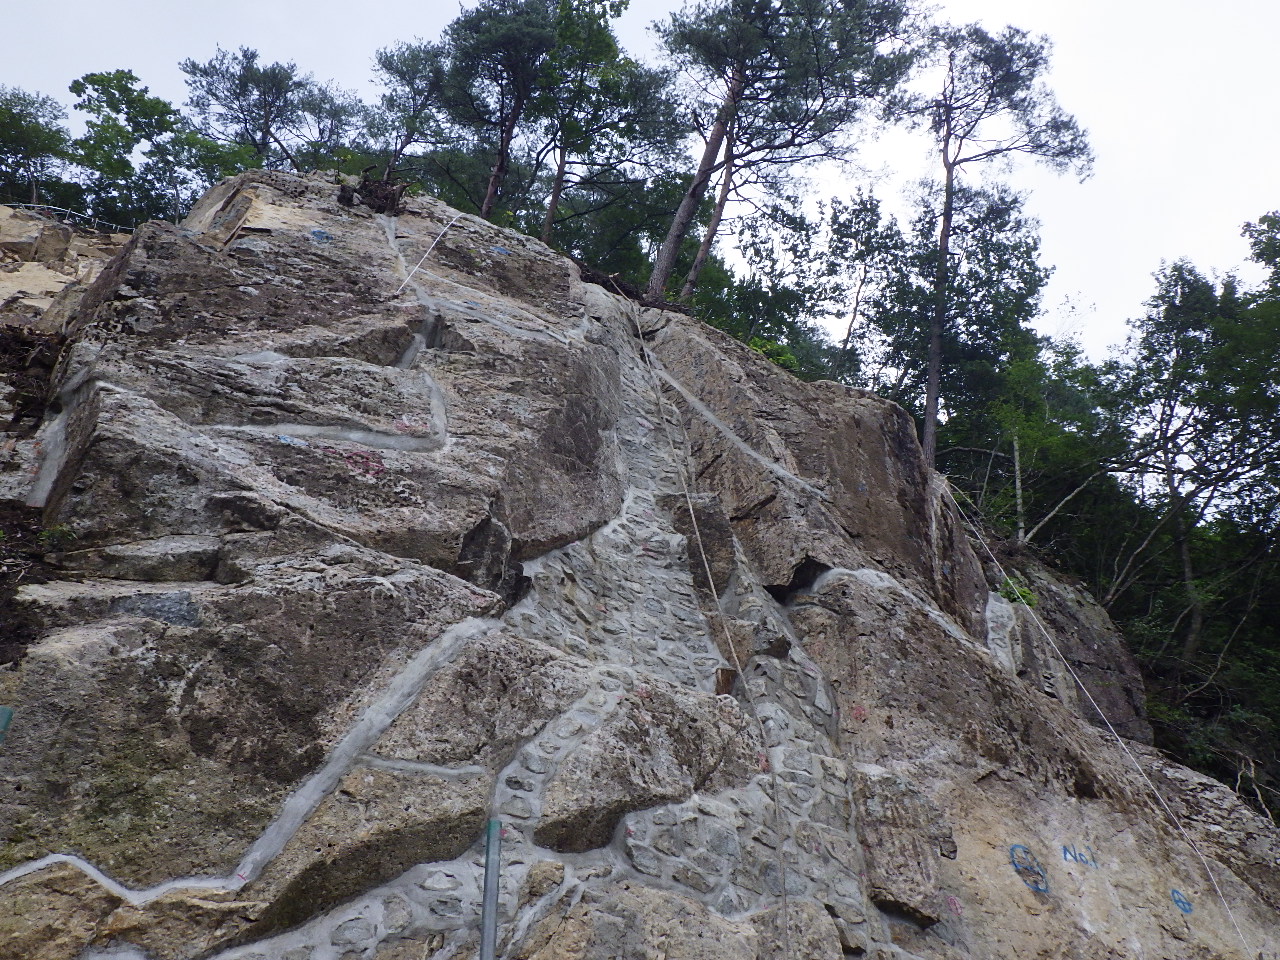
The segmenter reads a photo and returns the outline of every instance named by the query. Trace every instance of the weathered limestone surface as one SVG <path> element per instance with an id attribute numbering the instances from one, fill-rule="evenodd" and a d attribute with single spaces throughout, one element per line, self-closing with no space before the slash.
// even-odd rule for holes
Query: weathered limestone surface
<path id="1" fill-rule="evenodd" d="M 1029 591 L 1033 608 L 992 593 L 988 602 L 988 645 L 1002 666 L 1034 685 L 1038 683 L 1046 695 L 1061 700 L 1093 723 L 1104 726 L 1108 720 L 1123 737 L 1149 743 L 1152 734 L 1144 716 L 1144 692 L 1137 665 L 1108 617 L 1086 592 L 1024 552 L 996 550 L 994 556 L 1014 582 Z M 991 558 L 987 558 L 991 582 L 1001 585 L 1001 573 L 992 569 Z M 1083 692 L 1070 673 L 1074 672 L 1084 687 Z"/>
<path id="2" fill-rule="evenodd" d="M 41 576 L 0 591 L 0 613 L 15 624 L 0 694 L 16 715 L 0 751 L 0 956 L 46 960 L 440 960 L 477 955 L 485 821 L 503 823 L 499 955 L 526 960 L 893 958 L 1250 958 L 1280 953 L 1280 834 L 1221 785 L 1169 763 L 1149 748 L 1139 677 L 1114 629 L 1089 597 L 1031 557 L 976 551 L 940 479 L 925 470 L 909 419 L 892 403 L 830 383 L 802 384 L 712 329 L 610 295 L 540 244 L 418 197 L 397 217 L 338 203 L 338 184 L 255 170 L 212 190 L 182 227 L 145 225 L 89 285 L 67 291 L 40 323 L 66 334 L 46 404 L 16 430 L 0 468 L 0 507 L 41 513 L 48 535 Z M 1144 776 L 1159 787 L 1186 835 L 1154 808 Z M 999 595 L 1011 578 L 1036 597 L 1034 609 Z M 36 231 L 22 255 L 62 239 Z M 1129 742 L 1112 740 L 1089 696 Z"/>
<path id="3" fill-rule="evenodd" d="M 98 233 L 69 226 L 33 211 L 0 205 L 0 323 L 30 326 L 40 324 L 44 315 L 67 287 L 81 288 L 95 277 L 105 262 L 112 258 L 128 237 L 123 234 Z"/>

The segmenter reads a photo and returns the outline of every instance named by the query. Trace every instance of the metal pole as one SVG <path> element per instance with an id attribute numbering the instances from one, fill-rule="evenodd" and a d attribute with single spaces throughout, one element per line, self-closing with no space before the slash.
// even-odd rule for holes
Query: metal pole
<path id="1" fill-rule="evenodd" d="M 485 872 L 483 896 L 482 921 L 479 960 L 495 960 L 496 954 L 497 909 L 499 886 L 501 835 L 502 836 L 501 822 L 497 819 L 490 819 L 487 823 Z"/>

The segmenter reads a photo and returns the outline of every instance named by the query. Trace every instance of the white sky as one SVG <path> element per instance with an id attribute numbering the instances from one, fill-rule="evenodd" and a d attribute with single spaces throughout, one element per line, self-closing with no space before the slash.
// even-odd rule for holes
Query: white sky
<path id="1" fill-rule="evenodd" d="M 1042 223 L 1043 261 L 1057 268 L 1045 300 L 1044 333 L 1077 333 L 1095 358 L 1125 335 L 1124 321 L 1140 314 L 1160 261 L 1188 257 L 1204 271 L 1237 271 L 1248 256 L 1240 225 L 1280 206 L 1276 156 L 1280 149 L 1280 113 L 1274 49 L 1280 38 L 1280 3 L 1266 0 L 1030 0 L 943 0 L 939 16 L 957 22 L 977 21 L 994 30 L 1009 23 L 1053 38 L 1052 86 L 1061 102 L 1088 130 L 1098 159 L 1093 178 L 1083 184 L 1021 163 L 1009 174 L 1012 183 L 1031 193 L 1028 208 Z M 71 101 L 66 86 L 85 72 L 130 68 L 153 93 L 180 104 L 187 95 L 178 60 L 211 58 L 216 47 L 254 46 L 267 61 L 292 60 L 320 80 L 332 79 L 370 100 L 378 94 L 370 74 L 373 53 L 402 39 L 434 39 L 460 9 L 460 4 L 398 0 L 361 4 L 328 0 L 218 0 L 214 3 L 173 0 L 65 0 L 43 4 L 28 1 L 7 12 L 0 82 Z M 926 141 L 893 131 L 864 151 L 865 159 L 891 175 L 876 190 L 887 201 L 901 185 L 932 172 Z M 679 0 L 633 1 L 619 29 L 624 48 L 642 58 L 653 48 L 644 27 L 681 5 Z"/>

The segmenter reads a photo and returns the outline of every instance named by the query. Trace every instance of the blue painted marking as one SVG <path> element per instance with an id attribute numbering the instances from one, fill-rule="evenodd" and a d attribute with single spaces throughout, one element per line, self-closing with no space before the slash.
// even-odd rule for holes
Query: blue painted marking
<path id="1" fill-rule="evenodd" d="M 0 706 L 0 743 L 3 743 L 5 736 L 13 718 L 14 712 L 12 708 L 5 706 Z"/>
<path id="2" fill-rule="evenodd" d="M 505 256 L 507 255 L 511 255 L 511 251 L 505 247 L 499 246 L 492 246 L 491 251 Z"/>
<path id="3" fill-rule="evenodd" d="M 1193 911 L 1193 907 L 1190 901 L 1178 889 L 1171 889 L 1171 898 L 1179 910 L 1185 914 L 1191 914 Z"/>
<path id="4" fill-rule="evenodd" d="M 1099 865 L 1092 849 L 1088 846 L 1078 850 L 1074 845 L 1064 845 L 1062 848 L 1064 862 L 1076 862 L 1093 868 L 1098 870 Z"/>
<path id="5" fill-rule="evenodd" d="M 333 241 L 333 236 L 324 230 L 316 228 L 310 231 L 310 236 L 316 241 L 322 243 L 327 243 Z"/>
<path id="6" fill-rule="evenodd" d="M 282 442 L 289 445 L 299 447 L 308 447 L 309 445 L 306 441 L 287 435 L 277 435 L 277 439 Z"/>
<path id="7" fill-rule="evenodd" d="M 1035 892 L 1049 893 L 1049 883 L 1043 866 L 1033 852 L 1024 845 L 1019 844 L 1009 847 L 1011 864 L 1023 883 Z"/>

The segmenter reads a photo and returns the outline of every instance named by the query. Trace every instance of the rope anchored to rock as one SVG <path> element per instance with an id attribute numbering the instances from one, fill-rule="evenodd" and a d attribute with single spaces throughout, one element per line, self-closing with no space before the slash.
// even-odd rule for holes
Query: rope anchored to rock
<path id="1" fill-rule="evenodd" d="M 415 267 L 410 271 L 400 286 L 395 290 L 395 295 L 399 295 L 410 282 L 413 276 L 423 265 L 445 234 L 464 214 L 461 213 L 456 216 L 443 228 L 429 247 Z"/>

